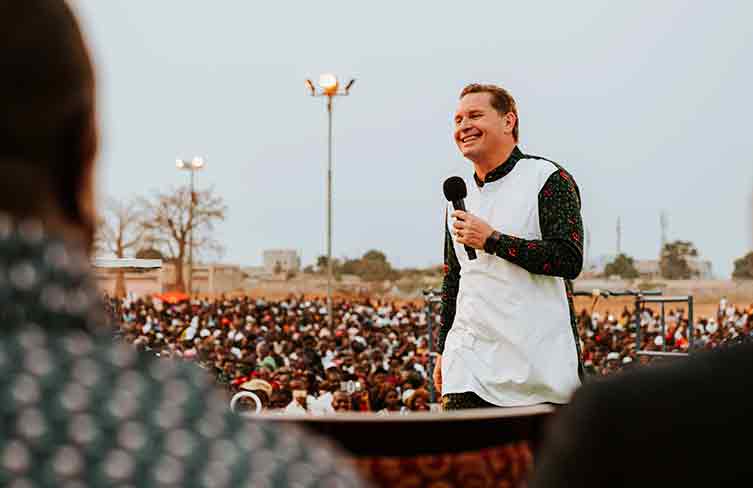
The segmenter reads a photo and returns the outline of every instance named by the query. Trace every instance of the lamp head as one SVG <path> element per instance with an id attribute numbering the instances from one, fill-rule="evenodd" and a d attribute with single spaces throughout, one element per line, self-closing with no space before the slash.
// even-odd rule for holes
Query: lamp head
<path id="1" fill-rule="evenodd" d="M 205 162 L 203 158 L 197 156 L 192 159 L 191 164 L 192 168 L 195 169 L 201 169 L 205 164 Z"/>
<path id="2" fill-rule="evenodd" d="M 331 96 L 336 94 L 338 87 L 338 81 L 335 75 L 328 73 L 320 75 L 318 82 L 320 88 L 321 88 L 325 95 Z"/>

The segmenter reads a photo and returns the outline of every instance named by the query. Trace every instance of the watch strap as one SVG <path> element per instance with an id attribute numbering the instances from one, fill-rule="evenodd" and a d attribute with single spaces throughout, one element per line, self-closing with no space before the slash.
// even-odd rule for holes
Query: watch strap
<path id="1" fill-rule="evenodd" d="M 484 244 L 484 251 L 488 254 L 496 254 L 497 249 L 501 238 L 501 233 L 495 230 L 486 240 Z"/>

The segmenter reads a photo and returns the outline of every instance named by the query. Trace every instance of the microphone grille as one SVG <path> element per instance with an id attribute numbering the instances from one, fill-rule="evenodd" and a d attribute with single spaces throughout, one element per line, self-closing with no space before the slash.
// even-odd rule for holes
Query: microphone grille
<path id="1" fill-rule="evenodd" d="M 443 186 L 444 195 L 448 201 L 455 201 L 464 199 L 467 195 L 467 188 L 464 180 L 458 176 L 453 176 L 446 179 Z"/>

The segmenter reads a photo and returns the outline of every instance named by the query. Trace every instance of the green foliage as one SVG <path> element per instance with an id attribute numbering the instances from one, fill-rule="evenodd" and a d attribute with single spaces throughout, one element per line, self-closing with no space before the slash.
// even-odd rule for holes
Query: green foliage
<path id="1" fill-rule="evenodd" d="M 327 273 L 328 257 L 324 255 L 320 255 L 317 259 L 316 264 L 316 269 L 318 273 Z M 337 274 L 337 273 L 341 272 L 341 266 L 342 268 L 341 262 L 337 258 L 333 258 L 332 262 L 333 266 L 333 274 Z"/>
<path id="2" fill-rule="evenodd" d="M 635 267 L 633 258 L 630 257 L 624 254 L 619 254 L 613 261 L 605 266 L 604 276 L 608 277 L 617 275 L 624 279 L 634 279 L 638 277 L 639 273 Z"/>
<path id="3" fill-rule="evenodd" d="M 425 268 L 409 268 L 397 270 L 393 268 L 386 255 L 378 250 L 373 249 L 366 252 L 361 258 L 351 259 L 346 258 L 343 260 L 333 259 L 333 274 L 336 280 L 340 280 L 342 275 L 355 275 L 367 282 L 374 283 L 386 281 L 403 281 L 396 283 L 398 288 L 415 289 L 422 287 L 425 278 L 430 278 L 435 282 L 440 284 L 444 274 L 442 265 Z M 308 266 L 302 271 L 306 273 L 316 273 L 323 274 L 327 272 L 327 257 L 323 255 L 317 257 L 316 266 Z"/>
<path id="4" fill-rule="evenodd" d="M 691 279 L 699 274 L 690 268 L 688 262 L 688 258 L 698 256 L 698 252 L 694 245 L 688 241 L 675 241 L 664 245 L 660 259 L 660 267 L 662 276 L 666 279 Z"/>
<path id="5" fill-rule="evenodd" d="M 733 272 L 732 277 L 736 279 L 753 279 L 753 250 L 741 258 L 734 261 L 734 268 Z"/>
<path id="6" fill-rule="evenodd" d="M 347 274 L 353 274 L 358 276 L 365 281 L 380 281 L 389 280 L 395 278 L 396 274 L 388 260 L 385 254 L 377 250 L 370 250 L 364 254 L 362 258 L 354 260 L 346 260 L 341 269 L 342 273 Z"/>

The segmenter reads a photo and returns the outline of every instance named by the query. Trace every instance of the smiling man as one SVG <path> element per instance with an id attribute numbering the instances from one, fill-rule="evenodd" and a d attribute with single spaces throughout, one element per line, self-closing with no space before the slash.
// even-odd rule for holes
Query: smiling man
<path id="1" fill-rule="evenodd" d="M 474 166 L 464 177 L 468 191 L 465 203 L 468 212 L 447 210 L 444 254 L 446 269 L 443 285 L 442 321 L 437 348 L 441 355 L 434 372 L 434 382 L 443 394 L 443 407 L 447 409 L 532 405 L 542 403 L 566 403 L 579 384 L 582 372 L 570 283 L 581 272 L 583 257 L 583 231 L 579 190 L 572 176 L 557 164 L 544 158 L 525 154 L 518 148 L 518 116 L 515 101 L 507 91 L 494 85 L 471 84 L 463 89 L 454 119 L 454 139 L 460 151 Z M 479 250 L 477 259 L 469 260 L 463 245 Z"/>

